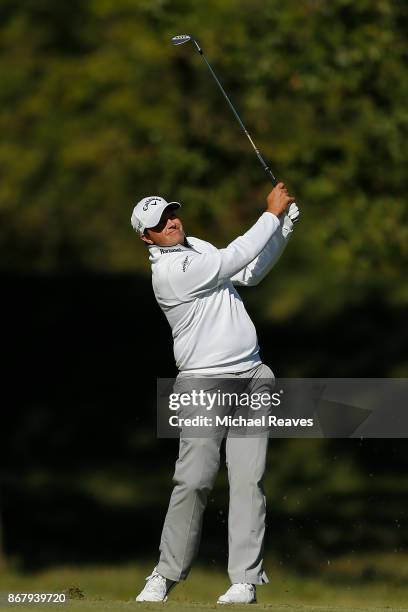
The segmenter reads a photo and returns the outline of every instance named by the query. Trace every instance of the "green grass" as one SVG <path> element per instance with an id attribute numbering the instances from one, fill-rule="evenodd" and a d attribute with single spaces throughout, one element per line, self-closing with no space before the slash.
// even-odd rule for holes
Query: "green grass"
<path id="1" fill-rule="evenodd" d="M 258 604 L 250 606 L 250 611 L 269 610 L 276 612 L 351 612 L 408 610 L 408 556 L 390 554 L 374 557 L 369 555 L 351 559 L 343 558 L 327 563 L 314 575 L 305 576 L 291 572 L 272 560 L 267 565 L 270 583 L 258 588 Z M 76 610 L 83 612 L 102 610 L 117 611 L 135 609 L 141 612 L 163 609 L 163 604 L 136 604 L 133 599 L 144 583 L 145 576 L 151 572 L 152 564 L 105 567 L 60 567 L 37 573 L 27 574 L 10 570 L 0 574 L 0 592 L 66 592 L 70 588 L 83 595 L 84 599 L 71 599 L 68 606 L 39 605 L 25 606 L 0 606 L 0 610 L 34 610 L 38 612 L 56 610 Z M 171 612 L 176 610 L 198 612 L 220 608 L 214 604 L 217 598 L 229 585 L 226 572 L 219 570 L 196 567 L 185 582 L 179 584 L 172 592 L 165 609 Z M 233 606 L 233 610 L 247 610 L 247 606 Z"/>
<path id="2" fill-rule="evenodd" d="M 76 602 L 70 603 L 68 607 L 58 608 L 61 610 L 77 610 L 81 612 L 111 611 L 134 610 L 145 612 L 159 610 L 166 612 L 176 612 L 180 610 L 182 612 L 202 612 L 210 610 L 223 610 L 227 606 L 219 606 L 207 604 L 168 602 L 164 604 L 165 608 L 163 608 L 163 604 L 143 604 L 131 602 L 106 601 L 98 601 Z M 261 605 L 251 605 L 249 611 L 254 612 L 257 610 L 267 610 L 271 612 L 364 612 L 368 611 L 381 612 L 404 612 L 408 608 L 380 607 L 364 607 L 316 606 L 260 604 Z M 28 607 L 0 608 L 5 611 L 17 610 L 40 612 L 49 612 L 57 608 L 48 607 Z M 226 608 L 239 612 L 248 612 L 248 607 L 249 606 L 235 605 Z"/>

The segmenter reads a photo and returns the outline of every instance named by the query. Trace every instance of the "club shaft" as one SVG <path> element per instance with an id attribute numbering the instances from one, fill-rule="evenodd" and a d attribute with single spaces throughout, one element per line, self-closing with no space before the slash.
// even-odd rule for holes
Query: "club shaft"
<path id="1" fill-rule="evenodd" d="M 274 186 L 276 185 L 278 181 L 269 167 L 263 158 L 259 150 L 256 146 L 242 121 L 238 113 L 232 103 L 229 97 L 225 91 L 213 69 L 203 53 L 202 50 L 194 40 L 196 47 L 206 64 L 218 86 L 229 105 L 233 113 L 252 146 L 260 162 L 271 181 Z"/>

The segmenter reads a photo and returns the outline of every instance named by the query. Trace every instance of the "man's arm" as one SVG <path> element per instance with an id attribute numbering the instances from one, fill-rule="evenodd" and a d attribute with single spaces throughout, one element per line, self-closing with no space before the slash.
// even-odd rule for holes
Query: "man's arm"
<path id="1" fill-rule="evenodd" d="M 294 198 L 289 195 L 284 185 L 280 183 L 272 190 L 267 199 L 268 205 L 267 210 L 247 232 L 229 244 L 227 248 L 204 254 L 194 253 L 186 254 L 185 258 L 177 257 L 170 264 L 168 271 L 170 283 L 176 296 L 182 301 L 190 301 L 215 288 L 221 283 L 233 277 L 257 257 L 277 231 L 281 231 L 278 215 L 283 213 L 289 204 Z"/>
<path id="2" fill-rule="evenodd" d="M 299 215 L 299 211 L 296 204 L 291 204 L 288 212 L 282 220 L 280 229 L 274 233 L 264 248 L 256 258 L 230 279 L 234 285 L 241 286 L 256 286 L 261 282 L 280 258 L 288 243 L 293 229 L 294 222 L 298 220 Z"/>

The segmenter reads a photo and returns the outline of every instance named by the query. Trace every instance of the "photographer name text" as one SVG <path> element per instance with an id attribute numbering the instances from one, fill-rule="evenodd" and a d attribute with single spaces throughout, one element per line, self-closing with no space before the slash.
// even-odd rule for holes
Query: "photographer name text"
<path id="1" fill-rule="evenodd" d="M 185 418 L 174 415 L 168 418 L 170 426 L 175 427 L 227 427 L 309 427 L 314 427 L 314 418 L 280 418 L 274 415 L 264 415 L 253 418 L 247 418 L 242 416 L 234 417 L 229 415 L 212 417 L 199 415 L 191 418 Z"/>

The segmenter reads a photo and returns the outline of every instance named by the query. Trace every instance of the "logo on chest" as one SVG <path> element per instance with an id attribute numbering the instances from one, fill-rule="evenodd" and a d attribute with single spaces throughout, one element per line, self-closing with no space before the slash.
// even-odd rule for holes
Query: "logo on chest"
<path id="1" fill-rule="evenodd" d="M 187 255 L 186 257 L 182 263 L 182 268 L 183 272 L 187 272 L 186 271 L 191 262 L 191 260 Z"/>

